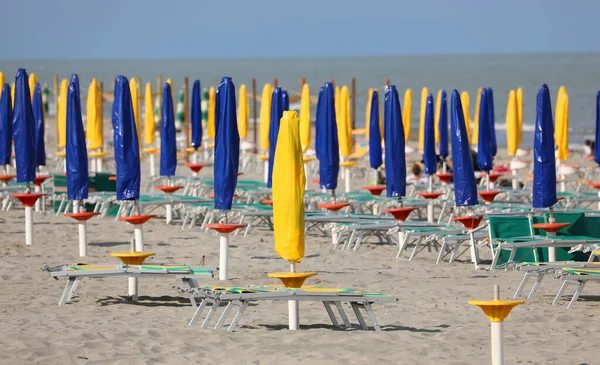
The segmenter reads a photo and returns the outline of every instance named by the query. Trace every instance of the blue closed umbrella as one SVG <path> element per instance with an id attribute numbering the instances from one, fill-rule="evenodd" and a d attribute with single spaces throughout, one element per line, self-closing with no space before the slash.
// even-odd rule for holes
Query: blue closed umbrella
<path id="1" fill-rule="evenodd" d="M 372 95 L 371 104 L 370 116 L 369 123 L 369 154 L 370 165 L 372 169 L 377 169 L 383 164 L 382 158 L 381 135 L 379 115 L 379 111 L 378 92 L 374 91 Z"/>
<path id="2" fill-rule="evenodd" d="M 433 98 L 430 93 L 426 100 L 425 124 L 424 139 L 424 170 L 427 175 L 432 175 L 436 173 L 437 161 L 436 162 L 435 139 L 434 107 Z"/>
<path id="3" fill-rule="evenodd" d="M 4 167 L 11 164 L 12 148 L 12 137 L 13 139 L 12 126 L 13 116 L 12 103 L 10 86 L 8 84 L 4 84 L 2 88 L 2 93 L 0 99 L 0 166 Z"/>
<path id="4" fill-rule="evenodd" d="M 139 147 L 131 97 L 129 85 L 127 78 L 123 76 L 118 76 L 115 81 L 114 94 L 114 100 L 112 110 L 112 122 L 114 134 L 114 153 L 116 165 L 116 186 L 117 200 L 134 200 L 139 198 L 140 188 L 140 178 L 141 174 L 140 170 Z"/>
<path id="5" fill-rule="evenodd" d="M 174 176 L 177 164 L 176 135 L 176 131 L 174 117 L 173 103 L 170 84 L 165 83 L 163 90 L 162 118 L 161 131 L 160 169 L 160 175 L 169 177 Z"/>
<path id="6" fill-rule="evenodd" d="M 453 175 L 455 194 L 455 202 L 456 206 L 469 206 L 478 204 L 477 191 L 473 165 L 462 105 L 460 95 L 457 90 L 453 90 L 451 100 L 451 127 Z"/>
<path id="7" fill-rule="evenodd" d="M 598 164 L 600 165 L 600 91 L 598 91 L 596 101 L 596 135 L 595 142 L 594 161 Z M 0 158 L 0 164 L 2 160 Z"/>
<path id="8" fill-rule="evenodd" d="M 195 80 L 193 86 L 192 94 L 191 113 L 191 119 L 192 139 L 191 143 L 192 147 L 196 150 L 201 146 L 202 138 L 202 125 L 201 92 L 201 86 L 199 80 Z"/>
<path id="9" fill-rule="evenodd" d="M 73 83 L 75 86 L 76 91 L 79 96 L 80 94 L 80 88 L 78 75 L 75 73 L 74 72 L 71 76 L 70 83 Z"/>
<path id="10" fill-rule="evenodd" d="M 320 140 L 320 134 L 317 132 L 321 130 L 320 123 L 320 122 L 324 118 L 320 116 L 320 113 L 322 109 L 321 107 L 322 103 L 323 87 L 321 87 L 319 93 L 317 103 L 316 117 L 315 124 L 315 131 L 317 131 L 315 135 L 315 151 L 317 159 L 320 160 L 320 149 L 321 145 Z"/>
<path id="11" fill-rule="evenodd" d="M 493 91 L 491 87 L 487 89 L 487 98 L 489 118 L 488 121 L 489 122 L 491 147 L 492 156 L 496 156 L 497 152 L 497 147 L 495 129 L 495 121 L 494 102 Z"/>
<path id="12" fill-rule="evenodd" d="M 445 90 L 442 90 L 440 107 L 439 128 L 439 133 L 440 141 L 439 152 L 441 157 L 444 161 L 444 165 L 448 155 L 448 124 L 447 101 L 447 95 Z"/>
<path id="13" fill-rule="evenodd" d="M 557 203 L 556 186 L 555 142 L 554 137 L 554 127 L 550 95 L 548 87 L 544 84 L 537 93 L 536 116 L 536 121 L 534 135 L 534 166 L 533 195 L 532 206 L 535 208 L 548 208 Z"/>
<path id="14" fill-rule="evenodd" d="M 283 97 L 284 93 L 281 87 L 276 87 L 272 94 L 271 104 L 271 108 L 269 138 L 269 159 L 268 176 L 267 187 L 272 187 L 272 175 L 274 159 L 281 118 L 284 110 L 284 102 Z"/>
<path id="15" fill-rule="evenodd" d="M 482 89 L 479 116 L 479 132 L 478 139 L 477 162 L 480 169 L 489 173 L 493 167 L 493 147 L 491 141 L 491 128 L 489 108 L 489 94 L 488 89 Z"/>
<path id="16" fill-rule="evenodd" d="M 285 111 L 289 111 L 289 106 L 290 104 L 289 99 L 289 95 L 287 91 L 288 90 L 283 90 L 282 93 L 282 100 L 283 110 Z"/>
<path id="17" fill-rule="evenodd" d="M 45 137 L 45 131 L 44 110 L 41 87 L 39 83 L 36 83 L 35 86 L 33 99 L 32 104 L 33 113 L 35 122 L 35 139 L 36 161 L 36 167 L 42 166 L 46 166 L 46 157 L 44 135 Z"/>
<path id="18" fill-rule="evenodd" d="M 19 69 L 16 75 L 15 86 L 15 96 L 12 127 L 16 162 L 17 178 L 17 182 L 23 182 L 28 183 L 34 181 L 36 176 L 35 155 L 35 123 L 33 115 L 28 80 L 28 75 L 25 69 Z"/>
<path id="19" fill-rule="evenodd" d="M 384 134 L 385 156 L 386 189 L 388 197 L 401 197 L 406 195 L 406 169 L 405 150 L 404 129 L 402 121 L 402 114 L 397 89 L 393 84 L 386 88 L 384 103 Z"/>
<path id="20" fill-rule="evenodd" d="M 67 196 L 69 200 L 80 200 L 87 199 L 88 195 L 88 163 L 85 139 L 85 134 L 83 128 L 83 123 L 81 113 L 80 96 L 76 87 L 75 83 L 71 82 L 68 89 L 67 100 L 66 133 L 66 170 Z"/>
<path id="21" fill-rule="evenodd" d="M 338 140 L 333 86 L 330 82 L 326 82 L 323 87 L 318 105 L 318 117 L 316 134 L 319 138 L 316 139 L 316 145 L 319 151 L 318 155 L 319 163 L 319 177 L 321 189 L 333 190 L 334 195 L 334 191 L 337 187 L 337 183 L 339 171 L 339 144 Z"/>
<path id="22" fill-rule="evenodd" d="M 216 126 L 214 161 L 214 209 L 230 210 L 232 206 L 234 192 L 236 188 L 239 164 L 240 140 L 237 123 L 235 87 L 230 77 L 224 77 L 218 87 L 218 96 L 219 112 L 216 116 L 215 122 Z"/>

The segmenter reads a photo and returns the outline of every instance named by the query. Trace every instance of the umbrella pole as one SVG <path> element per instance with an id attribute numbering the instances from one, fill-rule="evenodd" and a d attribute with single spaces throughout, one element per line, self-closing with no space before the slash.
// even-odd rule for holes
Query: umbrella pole
<path id="1" fill-rule="evenodd" d="M 35 203 L 35 212 L 40 212 L 41 210 L 41 199 L 37 199 Z M 34 183 L 34 192 L 36 193 L 40 193 L 41 191 L 41 186 L 36 183 Z M 38 167 L 36 169 L 38 175 L 40 172 L 40 168 Z"/>
<path id="2" fill-rule="evenodd" d="M 335 189 L 332 189 L 332 197 L 333 203 L 336 203 L 336 196 Z"/>
<path id="3" fill-rule="evenodd" d="M 434 210 L 433 199 L 431 199 L 427 207 L 427 219 L 429 223 L 434 223 Z M 428 192 L 431 193 L 433 192 L 433 179 L 432 175 L 428 175 Z"/>
<path id="4" fill-rule="evenodd" d="M 289 330 L 298 330 L 299 328 L 299 302 L 295 300 L 290 300 L 289 302 L 288 300 L 289 318 Z M 290 263 L 290 272 L 295 273 L 296 271 L 295 263 Z"/>
<path id="5" fill-rule="evenodd" d="M 377 186 L 379 182 L 379 178 L 378 169 L 373 169 L 374 173 L 374 175 L 373 186 Z"/>
<path id="6" fill-rule="evenodd" d="M 166 224 L 168 225 L 172 223 L 173 219 L 173 208 L 172 204 L 167 204 L 165 205 L 166 213 Z M 171 178 L 169 175 L 167 178 L 167 186 L 172 186 L 172 183 Z"/>
<path id="7" fill-rule="evenodd" d="M 551 262 L 555 262 L 556 260 L 556 248 L 554 247 L 548 247 L 548 261 Z M 549 207 L 549 216 L 548 221 L 549 223 L 553 223 L 555 222 L 555 218 L 553 212 L 553 207 Z M 552 235 L 556 235 L 556 233 L 552 233 Z M 549 231 L 548 236 L 550 236 L 550 232 Z"/>
<path id="8" fill-rule="evenodd" d="M 488 170 L 486 173 L 487 177 L 486 186 L 487 191 L 490 191 L 490 187 L 491 183 L 490 178 L 490 173 Z"/>
<path id="9" fill-rule="evenodd" d="M 442 169 L 442 173 L 446 174 L 447 172 L 447 164 L 445 159 L 443 159 Z"/>
<path id="10" fill-rule="evenodd" d="M 87 256 L 87 220 L 78 220 L 78 227 L 79 249 L 79 254 L 81 258 Z M 81 199 L 78 203 L 79 207 L 75 213 L 79 213 L 80 211 L 84 211 L 84 203 Z"/>

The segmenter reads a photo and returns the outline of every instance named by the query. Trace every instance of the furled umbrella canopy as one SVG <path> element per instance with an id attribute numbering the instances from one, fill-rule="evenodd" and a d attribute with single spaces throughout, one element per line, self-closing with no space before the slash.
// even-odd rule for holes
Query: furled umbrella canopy
<path id="1" fill-rule="evenodd" d="M 10 87 L 8 84 L 4 84 L 2 88 L 2 93 L 0 97 L 0 167 L 4 167 L 11 164 L 13 132 L 12 131 L 13 113 Z"/>
<path id="2" fill-rule="evenodd" d="M 440 111 L 439 128 L 439 134 L 440 138 L 439 147 L 439 154 L 444 161 L 448 156 L 448 124 L 447 101 L 447 94 L 445 90 L 442 90 L 441 97 Z"/>
<path id="3" fill-rule="evenodd" d="M 412 89 L 406 89 L 404 96 L 404 100 L 402 112 L 402 117 L 404 129 L 405 141 L 407 143 L 410 137 L 410 132 L 412 116 L 412 104 L 413 94 Z"/>
<path id="4" fill-rule="evenodd" d="M 31 182 L 35 181 L 36 174 L 35 157 L 35 123 L 33 115 L 27 73 L 24 69 L 19 69 L 16 75 L 15 88 L 15 95 L 13 115 L 13 125 L 12 125 L 16 163 L 17 177 L 17 182 Z"/>
<path id="5" fill-rule="evenodd" d="M 66 130 L 67 134 L 66 147 L 66 167 L 67 195 L 69 200 L 78 200 L 87 199 L 88 195 L 88 162 L 80 103 L 80 94 L 75 83 L 72 81 L 69 85 L 67 105 L 67 121 Z"/>
<path id="6" fill-rule="evenodd" d="M 338 139 L 340 148 L 340 155 L 345 158 L 347 158 L 351 155 L 352 151 L 352 137 L 350 128 L 348 110 L 348 101 L 349 91 L 347 85 L 341 88 L 340 95 L 339 108 L 339 114 L 336 114 L 337 118 Z"/>
<path id="7" fill-rule="evenodd" d="M 598 91 L 596 99 L 596 128 L 595 141 L 594 160 L 599 166 L 600 164 L 600 91 Z M 2 162 L 1 158 L 0 160 L 0 164 Z"/>
<path id="8" fill-rule="evenodd" d="M 463 107 L 463 110 L 465 122 L 466 127 L 467 137 L 471 144 L 471 127 L 470 104 L 470 97 L 468 92 L 467 91 L 463 91 L 460 96 L 461 96 L 461 103 Z M 476 116 L 477 115 L 479 111 L 478 106 L 475 111 Z"/>
<path id="9" fill-rule="evenodd" d="M 434 105 L 433 98 L 431 94 L 429 94 L 426 101 L 425 125 L 424 146 L 424 170 L 427 175 L 432 175 L 436 173 L 437 167 L 435 143 L 435 131 L 434 124 L 435 126 L 434 113 Z"/>
<path id="10" fill-rule="evenodd" d="M 490 112 L 489 114 L 488 89 L 483 89 L 481 96 L 481 107 L 479 113 L 479 128 L 478 139 L 477 162 L 480 169 L 487 172 L 491 171 L 493 167 L 493 146 L 491 140 L 491 124 L 489 120 Z"/>
<path id="11" fill-rule="evenodd" d="M 176 136 L 172 95 L 170 86 L 167 82 L 163 88 L 162 120 L 161 127 L 161 138 L 160 161 L 160 176 L 174 176 L 175 174 L 177 163 Z"/>
<path id="12" fill-rule="evenodd" d="M 66 126 L 67 104 L 67 97 L 68 87 L 69 83 L 67 79 L 62 79 L 60 85 L 59 98 L 57 108 L 57 148 L 65 148 L 66 144 Z"/>
<path id="13" fill-rule="evenodd" d="M 139 198 L 140 188 L 140 173 L 139 144 L 137 138 L 137 134 L 128 80 L 123 76 L 118 76 L 115 81 L 114 94 L 114 98 L 112 110 L 112 122 L 114 134 L 114 153 L 116 165 L 116 186 L 117 200 L 134 200 Z"/>
<path id="14" fill-rule="evenodd" d="M 39 83 L 36 83 L 34 89 L 32 107 L 35 123 L 35 141 L 36 163 L 36 167 L 42 166 L 46 166 L 45 138 L 45 123 L 43 105 L 42 95 L 42 91 Z M 85 140 L 84 143 L 85 146 Z"/>
<path id="15" fill-rule="evenodd" d="M 280 87 L 276 87 L 272 93 L 271 104 L 270 124 L 269 141 L 269 161 L 267 187 L 272 187 L 272 174 L 278 134 L 280 125 L 280 120 L 284 110 L 283 91 Z"/>
<path id="16" fill-rule="evenodd" d="M 475 178 L 470 146 L 467 136 L 466 127 L 460 95 L 457 90 L 454 90 L 451 99 L 451 125 L 453 176 L 455 195 L 455 202 L 456 206 L 469 206 L 478 204 L 477 189 Z"/>
<path id="17" fill-rule="evenodd" d="M 517 100 L 517 96 L 514 90 L 509 91 L 507 106 L 506 119 L 507 149 L 508 156 L 515 156 L 516 154 L 519 143 L 519 138 L 518 134 L 519 132 L 518 117 Z"/>
<path id="18" fill-rule="evenodd" d="M 211 86 L 209 90 L 208 99 L 208 103 L 207 126 L 207 138 L 214 140 L 216 132 L 215 130 L 216 118 L 216 92 L 215 88 Z"/>
<path id="19" fill-rule="evenodd" d="M 493 92 L 492 88 L 487 88 L 487 98 L 489 118 L 488 120 L 491 146 L 492 157 L 496 156 L 497 152 L 497 146 L 495 128 L 495 120 L 494 101 Z"/>
<path id="20" fill-rule="evenodd" d="M 319 177 L 321 189 L 334 190 L 337 188 L 337 183 L 339 171 L 339 148 L 335 108 L 334 95 L 335 91 L 333 86 L 330 82 L 326 82 L 323 88 L 318 102 L 316 140 L 317 156 L 319 160 Z"/>
<path id="21" fill-rule="evenodd" d="M 144 140 L 145 144 L 150 145 L 154 144 L 155 140 L 155 129 L 156 127 L 155 116 L 153 108 L 152 91 L 152 85 L 148 82 L 145 87 L 144 104 L 145 111 L 144 134 Z"/>
<path id="22" fill-rule="evenodd" d="M 548 208 L 557 203 L 556 186 L 556 170 L 554 134 L 554 125 L 552 117 L 552 110 L 549 90 L 545 83 L 538 92 L 536 103 L 536 121 L 534 133 L 534 164 L 533 195 L 532 206 L 535 208 Z"/>
<path id="23" fill-rule="evenodd" d="M 300 116 L 300 136 L 302 148 L 303 153 L 307 151 L 310 145 L 311 139 L 311 105 L 309 85 L 307 82 L 302 87 L 301 101 Z"/>
<path id="24" fill-rule="evenodd" d="M 275 251 L 284 259 L 293 263 L 299 263 L 304 255 L 304 229 L 304 208 L 305 176 L 299 130 L 299 119 L 296 111 L 285 111 L 281 120 L 280 128 L 275 155 L 275 164 L 273 172 L 273 185 L 272 189 Z"/>
<path id="25" fill-rule="evenodd" d="M 424 146 L 424 139 L 425 119 L 426 103 L 429 92 L 427 87 L 423 87 L 421 95 L 420 109 L 420 113 L 419 136 L 419 150 L 423 152 Z"/>
<path id="26" fill-rule="evenodd" d="M 193 86 L 192 92 L 191 109 L 191 122 L 192 138 L 191 143 L 192 147 L 196 150 L 201 147 L 202 139 L 202 125 L 201 120 L 202 116 L 201 99 L 201 85 L 199 80 L 195 80 Z"/>
<path id="27" fill-rule="evenodd" d="M 230 210 L 232 206 L 233 198 L 237 183 L 237 178 L 239 163 L 240 140 L 237 125 L 235 91 L 235 87 L 230 77 L 223 77 L 219 86 L 219 90 L 218 94 L 219 100 L 218 114 L 216 120 L 217 126 L 216 130 L 214 166 L 214 209 Z"/>
<path id="28" fill-rule="evenodd" d="M 282 103 L 283 111 L 288 111 L 290 102 L 289 101 L 289 95 L 287 91 L 288 90 L 282 90 Z"/>
<path id="29" fill-rule="evenodd" d="M 369 113 L 370 118 L 368 136 L 369 134 L 369 156 L 370 168 L 377 169 L 383 164 L 382 157 L 381 136 L 381 132 L 379 127 L 380 123 L 379 118 L 379 111 L 378 92 L 373 90 L 371 97 L 371 109 Z"/>
<path id="30" fill-rule="evenodd" d="M 406 195 L 406 164 L 405 153 L 404 130 L 402 119 L 402 114 L 397 91 L 395 85 L 389 85 L 385 93 L 384 110 L 384 133 L 385 155 L 386 191 L 388 197 L 401 197 Z"/>
<path id="31" fill-rule="evenodd" d="M 92 150 L 103 148 L 103 129 L 101 117 L 101 103 L 99 106 L 98 99 L 101 96 L 99 92 L 99 86 L 95 77 L 90 84 L 87 94 L 86 107 L 86 138 L 88 142 L 88 147 Z"/>
<path id="32" fill-rule="evenodd" d="M 271 102 L 273 90 L 270 84 L 266 83 L 263 88 L 261 99 L 260 112 L 260 123 L 259 127 L 260 137 L 259 149 L 263 151 L 268 151 L 270 143 L 270 124 L 271 106 Z"/>
<path id="33" fill-rule="evenodd" d="M 239 89 L 239 102 L 237 115 L 238 121 L 238 129 L 241 139 L 246 139 L 247 137 L 248 122 L 249 114 L 249 106 L 248 101 L 247 90 L 246 85 L 242 84 Z"/>

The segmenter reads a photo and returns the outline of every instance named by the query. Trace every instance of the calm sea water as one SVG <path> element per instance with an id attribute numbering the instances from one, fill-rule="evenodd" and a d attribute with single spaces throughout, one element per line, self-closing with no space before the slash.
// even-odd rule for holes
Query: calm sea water
<path id="1" fill-rule="evenodd" d="M 417 127 L 418 121 L 421 88 L 426 85 L 435 97 L 438 89 L 468 91 L 471 96 L 471 115 L 473 115 L 477 88 L 491 86 L 494 91 L 498 143 L 506 142 L 503 131 L 508 92 L 519 87 L 524 88 L 524 144 L 529 147 L 533 143 L 531 130 L 535 121 L 535 97 L 538 89 L 544 82 L 549 85 L 554 103 L 559 86 L 565 85 L 569 94 L 570 144 L 581 144 L 585 138 L 592 137 L 595 129 L 596 94 L 600 87 L 600 54 L 545 54 L 541 55 L 477 55 L 317 58 L 271 59 L 150 60 L 46 61 L 0 61 L 0 68 L 9 80 L 18 67 L 24 67 L 30 72 L 35 72 L 40 80 L 51 86 L 53 75 L 58 74 L 62 79 L 75 72 L 79 74 L 82 85 L 87 85 L 94 76 L 105 84 L 105 90 L 109 89 L 113 78 L 118 74 L 140 77 L 144 83 L 149 80 L 156 88 L 156 76 L 171 77 L 176 86 L 182 85 L 185 76 L 191 80 L 200 79 L 203 87 L 218 84 L 222 76 L 231 76 L 236 86 L 247 84 L 251 93 L 251 82 L 254 77 L 257 81 L 257 91 L 259 98 L 263 84 L 277 78 L 280 85 L 291 92 L 300 90 L 300 78 L 305 77 L 313 93 L 327 80 L 334 79 L 337 85 L 350 85 L 352 77 L 356 78 L 357 96 L 356 122 L 358 127 L 364 125 L 365 115 L 366 91 L 371 86 L 382 91 L 385 78 L 389 78 L 402 94 L 406 88 L 413 88 L 413 103 L 412 128 Z"/>

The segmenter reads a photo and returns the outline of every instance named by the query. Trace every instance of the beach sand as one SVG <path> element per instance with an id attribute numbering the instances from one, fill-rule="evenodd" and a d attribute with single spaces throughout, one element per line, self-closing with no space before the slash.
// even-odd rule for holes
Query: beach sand
<path id="1" fill-rule="evenodd" d="M 92 279 L 83 281 L 72 303 L 58 308 L 57 302 L 66 281 L 55 281 L 40 269 L 46 265 L 67 264 L 82 261 L 93 263 L 118 263 L 109 253 L 129 250 L 133 231 L 131 225 L 108 218 L 94 218 L 88 223 L 89 257 L 78 258 L 77 226 L 73 220 L 50 213 L 35 213 L 35 244 L 29 248 L 24 245 L 24 211 L 16 206 L 10 212 L 0 212 L 0 230 L 2 237 L 0 248 L 0 364 L 176 364 L 180 363 L 223 364 L 490 364 L 490 324 L 479 308 L 466 304 L 469 299 L 491 299 L 493 284 L 500 284 L 501 298 L 510 298 L 521 278 L 520 272 L 475 271 L 469 262 L 435 265 L 436 252 L 423 251 L 413 262 L 395 261 L 396 247 L 368 242 L 356 252 L 332 251 L 329 238 L 310 235 L 306 241 L 306 256 L 297 271 L 316 271 L 320 274 L 306 283 L 381 292 L 398 297 L 398 303 L 375 305 L 374 309 L 383 332 L 337 329 L 332 326 L 321 304 L 301 302 L 300 307 L 301 331 L 287 331 L 287 304 L 283 302 L 264 302 L 248 308 L 234 333 L 186 327 L 195 310 L 169 286 L 179 283 L 174 279 L 140 279 L 140 302 L 135 304 L 127 298 L 127 280 L 123 278 Z M 513 310 L 504 325 L 506 364 L 595 364 L 600 354 L 597 346 L 598 286 L 591 283 L 586 289 L 585 296 L 569 312 L 552 306 L 551 302 L 560 285 L 559 281 L 547 277 L 535 299 Z M 230 253 L 230 281 L 207 279 L 200 284 L 224 285 L 277 284 L 267 273 L 288 270 L 290 266 L 273 251 L 273 233 L 258 227 L 247 237 L 232 237 Z M 165 226 L 163 219 L 154 219 L 145 226 L 145 250 L 157 252 L 151 261 L 198 265 L 204 255 L 208 266 L 218 266 L 218 237 L 211 233 L 200 232 L 198 228 L 182 231 L 180 225 Z M 208 177 L 213 171 L 209 169 L 202 173 Z M 365 185 L 367 181 L 358 181 L 357 186 Z"/>

